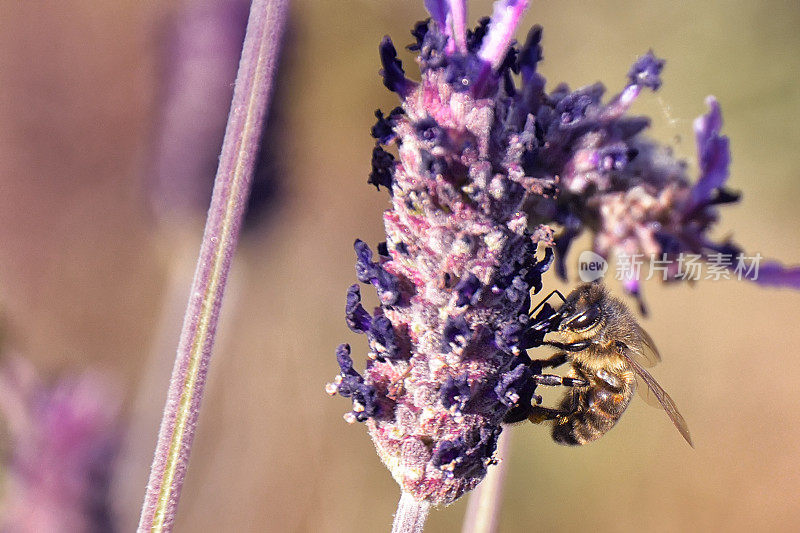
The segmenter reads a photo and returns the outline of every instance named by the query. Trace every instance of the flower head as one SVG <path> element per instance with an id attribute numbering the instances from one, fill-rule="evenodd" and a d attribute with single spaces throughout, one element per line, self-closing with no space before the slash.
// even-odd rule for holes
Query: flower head
<path id="1" fill-rule="evenodd" d="M 588 228 L 595 233 L 595 249 L 605 255 L 617 250 L 661 251 L 668 242 L 678 242 L 678 249 L 719 249 L 704 234 L 716 218 L 715 206 L 738 198 L 724 187 L 729 156 L 727 140 L 719 134 L 721 120 L 716 100 L 709 100 L 711 111 L 697 126 L 702 176 L 691 186 L 684 165 L 641 134 L 649 120 L 625 115 L 643 89 L 659 89 L 664 62 L 650 52 L 635 61 L 622 92 L 604 102 L 601 83 L 571 91 L 564 83 L 548 92 L 536 66 L 541 59 L 542 28 L 534 27 L 521 47 L 512 38 L 527 1 L 496 1 L 492 19 L 482 19 L 474 30 L 465 30 L 465 3 L 457 0 L 427 0 L 432 19 L 417 24 L 412 32 L 421 80 L 409 80 L 388 36 L 379 45 L 385 86 L 399 95 L 402 105 L 386 116 L 379 111 L 372 133 L 376 140 L 369 183 L 389 190 L 391 206 L 383 215 L 386 237 L 375 255 L 365 242 L 355 241 L 357 279 L 376 287 L 381 305 L 371 313 L 363 308 L 358 284 L 347 290 L 346 321 L 351 330 L 367 335 L 370 348 L 364 373 L 356 372 L 348 344 L 337 349 L 340 372 L 327 391 L 351 398 L 354 406 L 345 419 L 366 423 L 378 453 L 404 491 L 433 504 L 448 504 L 479 483 L 492 459 L 504 420 L 518 420 L 536 397 L 535 370 L 525 350 L 541 345 L 553 309 L 546 305 L 536 317 L 530 317 L 531 295 L 539 292 L 556 252 L 562 259 L 573 238 Z"/>

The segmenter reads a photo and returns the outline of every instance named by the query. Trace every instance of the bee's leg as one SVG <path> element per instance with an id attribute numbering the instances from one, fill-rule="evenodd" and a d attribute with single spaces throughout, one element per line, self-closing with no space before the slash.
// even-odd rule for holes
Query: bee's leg
<path id="1" fill-rule="evenodd" d="M 582 341 L 578 341 L 571 343 L 563 343 L 551 341 L 545 341 L 544 344 L 563 350 L 571 352 L 576 352 L 583 351 L 591 345 L 591 341 L 584 340 Z"/>
<path id="2" fill-rule="evenodd" d="M 509 410 L 502 421 L 507 424 L 511 424 L 521 422 L 527 419 L 530 413 L 531 405 L 518 405 Z"/>
<path id="3" fill-rule="evenodd" d="M 533 360 L 530 365 L 535 368 L 541 368 L 539 369 L 550 368 L 554 368 L 562 365 L 567 362 L 567 352 L 559 352 L 550 357 L 551 358 Z"/>
<path id="4" fill-rule="evenodd" d="M 564 377 L 552 374 L 535 374 L 533 377 L 537 384 L 547 386 L 556 386 L 579 387 L 585 387 L 589 385 L 588 381 L 578 378 L 568 377 Z"/>
<path id="5" fill-rule="evenodd" d="M 545 421 L 557 419 L 557 418 L 569 416 L 571 412 L 566 410 L 556 409 L 539 406 L 531 406 L 527 419 L 533 423 L 538 424 Z"/>
<path id="6" fill-rule="evenodd" d="M 571 413 L 565 410 L 542 407 L 538 405 L 541 401 L 541 396 L 534 400 L 537 400 L 537 405 L 519 405 L 511 409 L 506 415 L 503 420 L 504 423 L 511 424 L 523 421 L 527 419 L 534 423 L 540 423 L 547 420 L 552 420 L 562 416 L 567 416 Z"/>
<path id="7" fill-rule="evenodd" d="M 580 402 L 579 398 L 580 394 L 574 388 L 565 396 L 564 400 L 559 408 L 553 408 L 543 407 L 539 405 L 531 406 L 528 418 L 531 422 L 537 424 L 546 421 L 564 417 L 568 417 L 578 411 Z M 562 378 L 566 380 L 569 379 L 573 380 L 573 387 L 578 386 L 577 382 L 585 382 L 588 386 L 588 382 L 578 378 Z"/>

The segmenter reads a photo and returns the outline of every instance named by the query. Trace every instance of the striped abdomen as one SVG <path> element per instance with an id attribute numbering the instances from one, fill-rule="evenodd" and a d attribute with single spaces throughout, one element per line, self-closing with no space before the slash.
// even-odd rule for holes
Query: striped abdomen
<path id="1" fill-rule="evenodd" d="M 597 439 L 610 430 L 617 422 L 629 404 L 635 391 L 636 383 L 634 375 L 630 368 L 625 368 L 618 372 L 613 373 L 604 369 L 593 371 L 574 363 L 568 375 L 589 381 L 590 385 L 586 387 L 575 387 L 568 392 L 561 404 L 560 410 L 571 414 L 556 417 L 552 435 L 556 442 L 566 445 L 581 445 Z"/>

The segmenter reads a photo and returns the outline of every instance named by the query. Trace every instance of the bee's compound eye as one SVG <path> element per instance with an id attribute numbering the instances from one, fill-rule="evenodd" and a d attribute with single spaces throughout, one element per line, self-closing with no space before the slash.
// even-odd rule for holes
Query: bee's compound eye
<path id="1" fill-rule="evenodd" d="M 600 311 L 598 307 L 592 306 L 570 320 L 567 322 L 567 327 L 573 330 L 582 331 L 590 328 L 596 324 L 600 316 Z"/>

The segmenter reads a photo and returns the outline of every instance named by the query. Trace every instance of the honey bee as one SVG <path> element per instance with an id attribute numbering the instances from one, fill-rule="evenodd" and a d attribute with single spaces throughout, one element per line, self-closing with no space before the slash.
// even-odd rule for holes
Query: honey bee
<path id="1" fill-rule="evenodd" d="M 582 445 L 598 439 L 614 426 L 627 408 L 637 388 L 637 381 L 644 382 L 639 391 L 648 402 L 662 407 L 686 441 L 692 445 L 688 427 L 672 399 L 646 369 L 661 360 L 651 338 L 638 324 L 632 313 L 622 302 L 611 296 L 601 282 L 582 284 L 565 298 L 557 293 L 565 301 L 560 309 L 550 318 L 551 330 L 544 338 L 544 343 L 564 350 L 547 359 L 531 362 L 537 382 L 544 385 L 564 385 L 570 388 L 557 410 L 536 405 L 529 408 L 528 419 L 537 424 L 548 419 L 554 421 L 552 436 L 556 442 L 566 445 Z M 567 362 L 571 365 L 565 377 L 541 373 L 541 369 L 559 366 Z"/>

